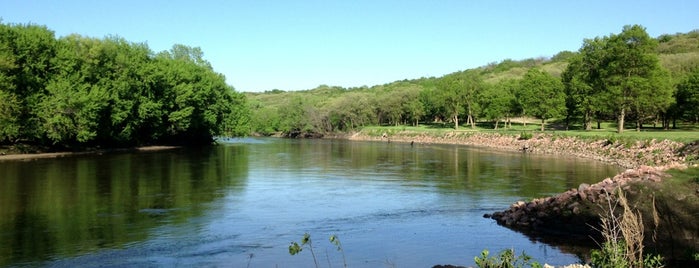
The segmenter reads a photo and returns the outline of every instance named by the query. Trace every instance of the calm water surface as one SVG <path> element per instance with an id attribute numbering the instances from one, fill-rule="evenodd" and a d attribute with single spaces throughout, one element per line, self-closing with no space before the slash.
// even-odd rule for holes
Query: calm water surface
<path id="1" fill-rule="evenodd" d="M 0 162 L 0 266 L 103 267 L 217 266 L 230 267 L 313 267 L 313 258 L 307 249 L 295 256 L 288 255 L 290 241 L 300 241 L 304 233 L 309 233 L 321 267 L 343 267 L 342 256 L 327 239 L 332 234 L 339 236 L 349 267 L 430 267 L 436 264 L 473 265 L 473 258 L 486 248 L 493 252 L 513 248 L 550 264 L 577 263 L 575 255 L 497 225 L 493 220 L 482 218 L 483 214 L 505 209 L 514 201 L 550 195 L 587 183 L 595 182 L 619 172 L 618 168 L 587 160 L 506 152 L 452 145 L 428 145 L 330 140 L 237 139 L 213 147 L 142 153 L 119 153 L 96 156 L 9 162 Z"/>

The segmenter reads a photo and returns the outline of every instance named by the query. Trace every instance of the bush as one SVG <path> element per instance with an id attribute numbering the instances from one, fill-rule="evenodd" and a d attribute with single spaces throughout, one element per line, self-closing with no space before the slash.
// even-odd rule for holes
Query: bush
<path id="1" fill-rule="evenodd" d="M 519 138 L 519 140 L 528 140 L 532 138 L 533 136 L 534 135 L 530 132 L 521 132 Z"/>
<path id="2" fill-rule="evenodd" d="M 500 252 L 497 256 L 491 257 L 488 250 L 483 250 L 480 257 L 475 257 L 474 259 L 477 267 L 484 268 L 520 268 L 524 267 L 541 268 L 542 266 L 537 262 L 532 260 L 532 258 L 524 253 L 518 256 L 515 253 L 513 249 L 507 249 Z"/>

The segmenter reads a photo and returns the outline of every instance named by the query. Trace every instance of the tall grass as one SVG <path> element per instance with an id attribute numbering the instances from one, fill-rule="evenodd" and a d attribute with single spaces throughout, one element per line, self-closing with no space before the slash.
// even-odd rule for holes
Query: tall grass
<path id="1" fill-rule="evenodd" d="M 612 201 L 611 195 L 607 193 L 607 203 L 606 214 L 600 215 L 601 225 L 599 228 L 595 227 L 602 235 L 604 242 L 600 245 L 601 249 L 592 251 L 591 256 L 591 264 L 595 267 L 604 267 L 621 268 L 630 267 L 634 268 L 653 267 L 663 267 L 662 261 L 662 257 L 655 255 L 644 255 L 644 227 L 641 212 L 632 210 L 624 193 L 621 188 L 617 188 L 617 196 L 616 201 Z M 659 223 L 659 219 L 654 211 L 654 221 L 656 228 Z M 618 214 L 616 210 L 622 210 Z"/>

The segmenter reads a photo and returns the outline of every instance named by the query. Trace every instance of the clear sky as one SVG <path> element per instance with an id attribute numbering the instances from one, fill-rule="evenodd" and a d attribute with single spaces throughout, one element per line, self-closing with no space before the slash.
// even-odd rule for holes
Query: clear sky
<path id="1" fill-rule="evenodd" d="M 699 28 L 699 0 L 671 0 L 659 1 L 637 0 L 566 0 L 548 1 L 538 0 L 486 1 L 464 0 L 384 1 L 378 0 L 268 1 L 264 0 L 228 1 L 131 0 L 103 1 L 0 0 L 0 16 L 4 23 L 30 23 L 45 25 L 59 37 L 74 33 L 91 37 L 120 36 L 132 42 L 145 43 L 155 52 L 166 50 L 177 44 L 200 47 L 216 71 L 225 75 L 228 83 L 239 91 L 290 90 L 310 89 L 322 84 L 345 87 L 370 86 L 401 80 L 442 75 L 481 66 L 505 59 L 521 59 L 551 55 L 564 50 L 577 51 L 584 39 L 620 32 L 625 24 L 642 24 L 653 37 L 666 33 L 687 32 Z"/>

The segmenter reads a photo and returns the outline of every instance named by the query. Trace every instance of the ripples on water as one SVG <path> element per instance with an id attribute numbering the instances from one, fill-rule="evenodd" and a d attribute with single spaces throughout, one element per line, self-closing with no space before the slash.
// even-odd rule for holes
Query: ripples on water
<path id="1" fill-rule="evenodd" d="M 319 262 L 342 266 L 342 257 L 326 239 L 334 234 L 339 236 L 351 267 L 381 267 L 392 263 L 398 267 L 430 267 L 435 264 L 472 265 L 473 258 L 486 248 L 493 252 L 513 247 L 551 265 L 577 262 L 575 256 L 497 225 L 494 221 L 482 218 L 483 214 L 503 209 L 516 200 L 540 197 L 575 187 L 581 183 L 598 181 L 617 172 L 616 168 L 590 161 L 549 156 L 528 155 L 449 145 L 414 145 L 395 143 L 242 138 L 220 140 L 221 145 L 206 148 L 13 162 L 0 162 L 0 244 L 0 266 L 17 265 L 60 267 L 108 267 L 211 266 L 252 267 L 308 267 L 313 261 L 308 251 L 290 257 L 287 248 L 291 241 L 299 241 L 305 232 L 310 232 Z"/>

